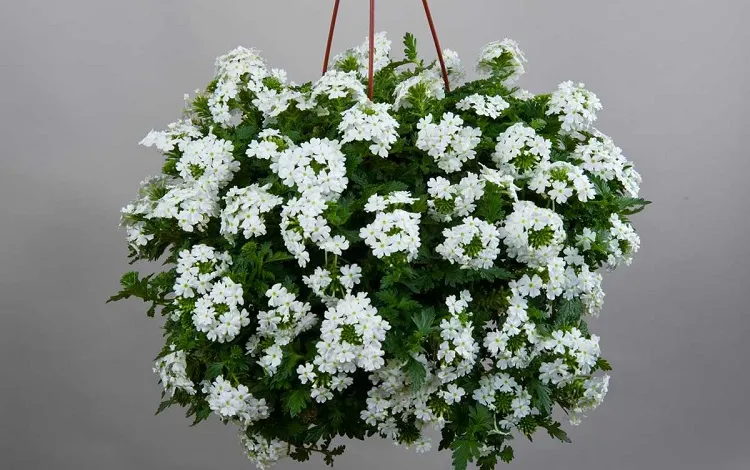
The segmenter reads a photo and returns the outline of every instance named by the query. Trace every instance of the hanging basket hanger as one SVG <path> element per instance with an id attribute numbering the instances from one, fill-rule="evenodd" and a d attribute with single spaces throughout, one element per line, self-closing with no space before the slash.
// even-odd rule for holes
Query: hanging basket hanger
<path id="1" fill-rule="evenodd" d="M 375 24 L 375 0 L 370 0 L 369 25 L 369 49 L 368 72 L 368 97 L 372 101 L 374 90 L 374 52 Z M 435 45 L 445 86 L 446 92 L 450 92 L 450 86 L 447 68 L 445 62 L 437 33 L 428 2 L 428 0 L 422 0 L 425 12 Z M 334 35 L 340 4 L 340 0 L 335 0 L 323 65 L 323 74 L 327 73 Z"/>

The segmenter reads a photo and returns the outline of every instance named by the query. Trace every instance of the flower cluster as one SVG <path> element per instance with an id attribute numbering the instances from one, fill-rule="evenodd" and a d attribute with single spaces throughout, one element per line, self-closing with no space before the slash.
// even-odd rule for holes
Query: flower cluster
<path id="1" fill-rule="evenodd" d="M 454 216 L 465 217 L 471 214 L 476 208 L 476 202 L 484 196 L 484 187 L 487 180 L 484 176 L 480 177 L 473 173 L 469 173 L 457 184 L 452 184 L 448 179 L 441 177 L 432 178 L 427 183 L 429 197 L 428 204 L 432 216 L 442 221 L 451 221 Z"/>
<path id="2" fill-rule="evenodd" d="M 588 130 L 593 124 L 597 117 L 596 113 L 602 109 L 602 105 L 596 95 L 585 89 L 584 83 L 575 84 L 571 81 L 566 81 L 559 85 L 558 89 L 551 95 L 548 109 L 546 113 L 549 115 L 558 115 L 561 122 L 563 130 L 571 132 Z"/>
<path id="3" fill-rule="evenodd" d="M 180 389 L 191 395 L 196 393 L 194 383 L 187 377 L 187 363 L 185 351 L 177 351 L 173 343 L 170 347 L 170 353 L 159 358 L 156 362 L 153 371 L 160 376 L 160 379 L 166 393 L 174 396 L 175 392 Z"/>
<path id="4" fill-rule="evenodd" d="M 339 142 L 326 139 L 319 139 L 315 138 L 289 149 L 280 154 L 278 161 L 273 164 L 272 168 L 281 179 L 285 185 L 296 189 L 302 194 L 314 192 L 325 200 L 337 199 L 340 194 L 345 190 L 348 183 L 346 175 L 345 156 L 341 151 Z"/>
<path id="5" fill-rule="evenodd" d="M 532 267 L 543 267 L 559 254 L 563 247 L 566 235 L 563 225 L 563 219 L 554 211 L 538 207 L 531 201 L 520 201 L 513 204 L 513 211 L 506 219 L 500 229 L 500 235 L 506 246 L 508 255 L 520 262 L 528 264 Z"/>
<path id="6" fill-rule="evenodd" d="M 391 105 L 383 103 L 375 103 L 361 102 L 343 113 L 339 129 L 343 136 L 342 143 L 357 141 L 371 141 L 370 151 L 374 154 L 387 158 L 392 145 L 398 138 L 398 123 L 389 113 Z"/>
<path id="7" fill-rule="evenodd" d="M 280 284 L 276 284 L 265 293 L 271 310 L 258 312 L 258 327 L 256 333 L 248 341 L 246 348 L 249 354 L 256 355 L 260 346 L 264 346 L 258 363 L 270 377 L 277 372 L 283 357 L 282 347 L 287 345 L 299 335 L 313 327 L 317 322 L 317 317 L 310 312 L 311 308 L 309 304 L 298 301 L 295 295 Z"/>
<path id="8" fill-rule="evenodd" d="M 284 201 L 280 198 L 268 192 L 270 185 L 260 186 L 254 184 L 244 188 L 232 187 L 225 197 L 225 207 L 221 214 L 221 233 L 231 240 L 241 229 L 244 237 L 248 239 L 254 237 L 265 235 L 267 230 L 262 216 L 278 206 Z"/>
<path id="9" fill-rule="evenodd" d="M 432 113 L 421 120 L 418 125 L 419 131 L 416 146 L 434 158 L 439 168 L 447 173 L 453 173 L 459 171 L 464 163 L 475 158 L 476 153 L 474 149 L 480 143 L 481 129 L 465 126 L 462 118 L 450 112 L 443 115 L 439 124 L 433 123 Z"/>
<path id="10" fill-rule="evenodd" d="M 316 346 L 317 353 L 312 364 L 300 365 L 298 371 L 301 382 L 314 381 L 312 395 L 320 404 L 333 397 L 331 390 L 342 391 L 353 383 L 353 379 L 346 375 L 355 372 L 358 368 L 367 371 L 378 370 L 384 363 L 382 345 L 390 325 L 378 313 L 364 292 L 356 295 L 348 294 L 326 311 L 320 330 L 320 340 Z"/>
<path id="11" fill-rule="evenodd" d="M 547 162 L 550 158 L 551 142 L 536 133 L 534 129 L 522 123 L 515 123 L 498 136 L 493 160 L 499 169 L 510 174 L 524 177 L 533 174 L 539 165 Z"/>
<path id="12" fill-rule="evenodd" d="M 498 227 L 482 220 L 472 217 L 465 217 L 461 225 L 445 229 L 443 233 L 445 241 L 436 247 L 436 252 L 452 263 L 456 263 L 465 268 L 484 269 L 492 267 L 500 252 L 500 237 Z"/>
<path id="13" fill-rule="evenodd" d="M 203 391 L 207 396 L 207 401 L 210 409 L 223 419 L 234 419 L 246 425 L 265 418 L 269 417 L 269 409 L 265 399 L 256 399 L 253 395 L 249 393 L 248 387 L 241 385 L 234 387 L 230 382 L 220 376 L 212 383 L 204 382 Z"/>
<path id="14" fill-rule="evenodd" d="M 476 114 L 480 116 L 487 116 L 493 119 L 497 119 L 505 109 L 509 108 L 509 104 L 503 97 L 498 95 L 494 96 L 489 96 L 477 94 L 473 94 L 461 100 L 456 104 L 456 108 L 460 110 L 467 111 L 473 109 Z"/>
<path id="15" fill-rule="evenodd" d="M 492 42 L 484 46 L 480 53 L 477 67 L 477 71 L 482 77 L 498 76 L 504 85 L 508 86 L 517 81 L 525 72 L 524 65 L 527 60 L 516 41 L 509 39 L 505 39 L 501 41 Z"/>
<path id="16" fill-rule="evenodd" d="M 398 191 L 383 197 L 376 194 L 370 197 L 365 207 L 365 211 L 377 213 L 374 221 L 361 229 L 360 236 L 366 245 L 372 249 L 372 254 L 379 258 L 389 257 L 397 253 L 405 253 L 407 261 L 411 261 L 417 256 L 420 245 L 419 227 L 420 219 L 420 214 L 406 211 L 397 207 L 406 204 L 410 204 L 416 201 L 408 192 Z"/>
<path id="17" fill-rule="evenodd" d="M 165 156 L 161 174 L 143 181 L 136 198 L 120 214 L 132 260 L 165 261 L 165 270 L 152 274 L 125 273 L 117 300 L 135 296 L 151 304 L 147 314 L 164 316 L 165 344 L 153 368 L 165 388 L 163 407 L 185 406 L 198 423 L 213 415 L 238 427 L 243 450 L 254 463 L 265 470 L 284 457 L 306 462 L 315 451 L 329 462 L 344 450 L 330 445 L 339 436 L 362 439 L 376 434 L 423 453 L 431 449 L 433 432 L 443 433 L 440 447 L 452 450 L 454 469 L 463 470 L 472 462 L 485 470 L 512 458 L 511 438 L 544 430 L 557 439 L 568 440 L 556 417 L 564 410 L 574 425 L 602 402 L 609 385 L 609 363 L 601 357 L 599 337 L 589 332 L 588 320 L 604 310 L 603 273 L 630 264 L 641 243 L 630 219 L 649 203 L 639 197 L 641 177 L 612 140 L 594 127 L 600 101 L 581 85 L 566 81 L 552 93 L 533 94 L 516 87 L 527 60 L 514 40 L 495 42 L 482 49 L 476 70 L 483 79 L 462 85 L 462 65 L 455 51 L 443 52 L 452 91 L 446 91 L 439 63 L 420 60 L 415 37 L 407 34 L 403 59 L 393 59 L 388 38 L 376 35 L 374 99 L 367 94 L 368 43 L 336 57 L 330 71 L 312 84 L 291 83 L 283 70 L 269 68 L 256 50 L 239 48 L 217 59 L 215 79 L 188 101 L 183 119 L 147 135 L 141 145 L 158 148 Z"/>

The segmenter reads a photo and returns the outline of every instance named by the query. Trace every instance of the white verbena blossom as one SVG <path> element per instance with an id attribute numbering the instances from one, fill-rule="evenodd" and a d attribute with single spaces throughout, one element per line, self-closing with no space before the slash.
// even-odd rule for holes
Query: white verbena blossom
<path id="1" fill-rule="evenodd" d="M 462 224 L 443 231 L 444 242 L 436 247 L 436 252 L 452 263 L 458 263 L 462 268 L 483 269 L 491 268 L 500 252 L 500 240 L 499 229 L 494 225 L 473 217 L 465 217 Z"/>
<path id="2" fill-rule="evenodd" d="M 597 119 L 596 113 L 602 109 L 602 105 L 595 94 L 585 89 L 584 83 L 575 84 L 571 81 L 567 81 L 560 84 L 555 92 L 552 93 L 546 114 L 549 115 L 558 115 L 559 119 L 562 123 L 562 129 L 568 132 L 585 131 L 589 129 Z"/>
<path id="3" fill-rule="evenodd" d="M 475 149 L 481 139 L 481 129 L 463 125 L 464 121 L 458 116 L 449 112 L 442 115 L 442 120 L 437 124 L 433 123 L 433 118 L 431 114 L 420 120 L 417 126 L 419 130 L 416 146 L 434 158 L 439 168 L 447 173 L 453 173 L 461 170 L 463 163 L 476 157 Z"/>
<path id="4" fill-rule="evenodd" d="M 532 201 L 520 201 L 513 204 L 514 211 L 505 220 L 500 230 L 500 236 L 503 240 L 508 250 L 508 255 L 533 267 L 541 267 L 545 265 L 562 251 L 565 238 L 565 233 L 562 220 L 556 212 L 546 209 L 537 207 Z"/>
<path id="5" fill-rule="evenodd" d="M 420 214 L 409 212 L 403 209 L 392 207 L 402 204 L 410 204 L 416 201 L 407 193 L 394 192 L 386 197 L 375 195 L 370 197 L 364 209 L 368 212 L 376 212 L 376 217 L 374 221 L 361 229 L 359 235 L 377 258 L 385 258 L 398 253 L 404 253 L 408 262 L 416 258 L 421 242 L 419 232 Z"/>
<path id="6" fill-rule="evenodd" d="M 271 167 L 287 186 L 296 188 L 302 194 L 313 191 L 328 201 L 336 200 L 345 189 L 348 183 L 345 164 L 346 158 L 341 150 L 340 143 L 334 140 L 313 138 L 309 141 L 288 149 L 281 153 L 277 162 L 273 163 Z"/>
<path id="7" fill-rule="evenodd" d="M 267 230 L 263 216 L 282 203 L 283 199 L 268 192 L 271 185 L 258 186 L 256 183 L 244 188 L 232 187 L 225 197 L 226 206 L 221 214 L 221 225 L 220 232 L 230 240 L 241 231 L 245 239 L 265 235 Z"/>
<path id="8" fill-rule="evenodd" d="M 373 142 L 369 149 L 372 153 L 381 157 L 387 158 L 392 145 L 397 141 L 399 123 L 389 114 L 390 104 L 382 103 L 360 102 L 344 112 L 338 129 L 342 136 L 341 144 L 356 141 L 366 141 Z"/>
<path id="9" fill-rule="evenodd" d="M 493 119 L 497 119 L 502 113 L 506 109 L 511 105 L 500 95 L 490 96 L 478 94 L 474 94 L 462 99 L 456 104 L 456 108 L 460 110 L 467 111 L 473 109 L 476 114 L 480 116 L 487 116 Z"/>
<path id="10" fill-rule="evenodd" d="M 162 384 L 166 393 L 173 397 L 177 390 L 182 390 L 191 395 L 196 394 L 195 384 L 191 381 L 187 375 L 187 370 L 186 352 L 177 349 L 173 343 L 170 347 L 170 353 L 163 356 L 156 360 L 153 372 L 159 375 Z"/>
<path id="11" fill-rule="evenodd" d="M 492 42 L 484 46 L 480 53 L 477 66 L 477 71 L 481 77 L 486 78 L 493 75 L 497 68 L 498 61 L 507 61 L 507 65 L 511 70 L 503 80 L 503 84 L 507 86 L 517 81 L 520 76 L 525 73 L 524 65 L 527 61 L 517 42 L 507 38 L 501 41 Z"/>
<path id="12" fill-rule="evenodd" d="M 575 194 L 580 202 L 585 202 L 596 197 L 596 192 L 593 185 L 582 169 L 568 162 L 561 161 L 551 163 L 547 162 L 542 163 L 538 168 L 528 184 L 528 188 L 538 193 L 548 197 L 557 203 L 565 203 Z"/>
<path id="13" fill-rule="evenodd" d="M 536 133 L 533 128 L 529 127 L 522 123 L 515 123 L 498 136 L 495 151 L 492 157 L 499 169 L 514 176 L 526 177 L 532 175 L 539 165 L 549 161 L 552 143 Z"/>

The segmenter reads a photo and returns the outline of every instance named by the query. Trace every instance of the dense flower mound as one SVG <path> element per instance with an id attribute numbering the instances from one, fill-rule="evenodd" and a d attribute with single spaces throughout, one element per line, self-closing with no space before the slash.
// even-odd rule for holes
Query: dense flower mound
<path id="1" fill-rule="evenodd" d="M 329 464 L 344 448 L 331 445 L 337 436 L 361 439 L 377 434 L 424 453 L 434 447 L 451 449 L 455 469 L 465 469 L 470 461 L 487 470 L 513 457 L 510 439 L 543 429 L 556 439 L 568 441 L 555 415 L 564 412 L 574 424 L 601 402 L 607 391 L 609 365 L 600 355 L 599 338 L 589 332 L 586 320 L 603 310 L 602 272 L 629 263 L 641 243 L 628 218 L 648 204 L 637 196 L 641 178 L 611 139 L 593 127 L 601 102 L 581 84 L 566 81 L 550 94 L 534 95 L 515 86 L 527 61 L 515 42 L 506 40 L 485 46 L 476 65 L 480 80 L 462 83 L 465 74 L 455 52 L 444 51 L 453 90 L 446 92 L 438 66 L 418 59 L 414 37 L 406 35 L 404 59 L 391 59 L 391 42 L 381 33 L 376 40 L 374 99 L 367 99 L 367 44 L 338 55 L 331 71 L 314 83 L 292 84 L 282 70 L 269 68 L 256 51 L 239 48 L 217 59 L 215 80 L 188 101 L 183 119 L 149 135 L 140 143 L 165 155 L 162 174 L 143 181 L 137 199 L 121 211 L 132 260 L 166 261 L 167 270 L 143 277 L 134 271 L 124 275 L 118 299 L 136 296 L 151 304 L 148 315 L 162 314 L 166 343 L 154 367 L 165 389 L 161 409 L 180 404 L 197 423 L 213 415 L 238 427 L 244 452 L 262 469 L 287 456 L 302 461 L 319 452 Z"/>

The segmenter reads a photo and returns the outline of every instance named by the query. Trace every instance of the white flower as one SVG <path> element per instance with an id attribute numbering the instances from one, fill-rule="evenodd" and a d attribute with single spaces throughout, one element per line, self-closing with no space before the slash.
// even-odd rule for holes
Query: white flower
<path id="1" fill-rule="evenodd" d="M 473 109 L 476 114 L 480 116 L 487 116 L 493 119 L 497 119 L 502 113 L 506 109 L 511 105 L 499 95 L 493 96 L 489 96 L 478 94 L 474 94 L 462 99 L 456 104 L 456 108 L 460 110 L 467 111 Z"/>
<path id="2" fill-rule="evenodd" d="M 587 251 L 591 249 L 592 244 L 596 242 L 597 236 L 596 232 L 591 229 L 587 227 L 583 229 L 582 233 L 576 236 L 576 240 L 578 245 L 585 251 Z"/>
<path id="3" fill-rule="evenodd" d="M 477 67 L 477 71 L 481 77 L 485 78 L 501 72 L 508 75 L 503 79 L 503 84 L 507 86 L 515 82 L 521 75 L 525 73 L 524 65 L 527 61 L 517 42 L 510 39 L 503 40 L 486 44 L 480 53 Z"/>
<path id="4" fill-rule="evenodd" d="M 439 395 L 445 400 L 447 404 L 451 405 L 460 402 L 465 393 L 464 389 L 454 384 L 448 384 L 447 390 L 439 392 Z"/>
<path id="5" fill-rule="evenodd" d="M 533 267 L 542 267 L 547 265 L 552 259 L 557 257 L 562 249 L 565 238 L 565 232 L 563 228 L 563 222 L 559 215 L 553 211 L 535 206 L 533 202 L 527 201 L 519 201 L 514 204 L 514 211 L 505 220 L 499 231 L 510 256 Z"/>
<path id="6" fill-rule="evenodd" d="M 584 202 L 594 198 L 596 194 L 594 187 L 581 168 L 575 166 L 570 163 L 562 161 L 552 162 L 554 163 L 544 162 L 540 164 L 528 185 L 528 188 L 540 194 L 548 197 L 557 203 L 566 203 L 569 198 L 576 194 L 579 201 Z"/>
<path id="7" fill-rule="evenodd" d="M 421 73 L 398 83 L 394 91 L 394 99 L 393 110 L 397 111 L 404 108 L 412 108 L 411 100 L 414 96 L 413 90 L 417 87 L 423 91 L 426 98 L 441 100 L 445 97 L 445 86 L 440 74 L 430 70 L 426 70 Z"/>
<path id="8" fill-rule="evenodd" d="M 415 201 L 408 193 L 402 195 L 397 192 L 385 197 L 377 195 L 371 196 L 365 208 L 366 212 L 376 211 L 375 221 L 362 228 L 359 235 L 363 239 L 365 244 L 373 250 L 373 255 L 379 258 L 384 258 L 397 253 L 405 253 L 407 261 L 411 261 L 416 258 L 421 243 L 419 233 L 420 214 L 408 212 L 402 209 L 391 209 L 390 206 L 402 204 L 409 204 Z"/>
<path id="9" fill-rule="evenodd" d="M 464 162 L 475 159 L 476 153 L 475 149 L 481 139 L 481 129 L 462 125 L 464 120 L 450 112 L 443 114 L 441 122 L 437 124 L 433 124 L 433 118 L 431 114 L 420 120 L 417 126 L 419 130 L 416 145 L 419 149 L 424 151 L 434 158 L 439 168 L 447 173 L 452 173 L 460 170 Z"/>
<path id="10" fill-rule="evenodd" d="M 390 328 L 389 323 L 380 317 L 364 292 L 357 295 L 348 294 L 335 305 L 327 310 L 320 328 L 321 332 L 321 339 L 317 344 L 317 354 L 313 362 L 318 371 L 330 374 L 349 373 L 359 368 L 368 371 L 376 370 L 384 364 L 384 352 L 380 344 L 385 340 L 385 334 Z"/>
<path id="11" fill-rule="evenodd" d="M 622 222 L 617 214 L 612 214 L 609 220 L 611 227 L 609 231 L 609 236 L 608 247 L 610 253 L 608 259 L 608 266 L 611 271 L 622 264 L 630 265 L 633 258 L 633 254 L 639 251 L 640 247 L 640 238 L 630 224 Z"/>
<path id="12" fill-rule="evenodd" d="M 299 103 L 298 107 L 303 108 L 309 108 L 319 103 L 321 97 L 325 97 L 330 100 L 339 99 L 344 99 L 356 102 L 368 100 L 365 87 L 355 72 L 343 72 L 335 70 L 330 70 L 315 83 L 307 102 L 303 105 Z"/>
<path id="13" fill-rule="evenodd" d="M 264 399 L 257 399 L 251 394 L 246 386 L 240 385 L 236 388 L 229 382 L 219 375 L 213 383 L 207 386 L 205 391 L 208 395 L 206 399 L 211 410 L 224 419 L 235 419 L 246 426 L 251 424 L 256 421 L 267 418 L 271 413 Z"/>
<path id="14" fill-rule="evenodd" d="M 195 384 L 191 381 L 187 375 L 187 370 L 186 352 L 177 349 L 173 343 L 170 347 L 170 353 L 163 356 L 157 360 L 153 369 L 154 373 L 159 374 L 165 392 L 173 397 L 177 390 L 182 390 L 191 395 L 196 394 Z"/>
<path id="15" fill-rule="evenodd" d="M 383 103 L 359 102 L 342 114 L 342 120 L 338 128 L 342 136 L 342 143 L 357 141 L 371 141 L 370 152 L 387 159 L 389 151 L 398 138 L 398 130 L 399 124 L 389 113 L 391 105 Z"/>
<path id="16" fill-rule="evenodd" d="M 595 137 L 590 138 L 587 143 L 578 145 L 574 151 L 573 158 L 579 161 L 579 166 L 585 171 L 606 181 L 616 180 L 620 182 L 627 193 L 632 197 L 638 197 L 642 178 L 629 161 L 623 156 L 622 150 L 608 137 L 600 133 Z"/>
<path id="17" fill-rule="evenodd" d="M 313 369 L 313 364 L 307 364 L 305 365 L 300 365 L 297 369 L 297 373 L 302 384 L 311 383 L 316 379 L 316 375 Z"/>
<path id="18" fill-rule="evenodd" d="M 289 148 L 281 153 L 277 163 L 272 164 L 271 168 L 281 178 L 285 185 L 295 188 L 304 195 L 313 192 L 327 201 L 335 201 L 346 188 L 349 180 L 346 176 L 345 155 L 341 152 L 340 143 L 334 140 L 313 138 L 297 147 Z"/>
<path id="19" fill-rule="evenodd" d="M 242 230 L 243 236 L 247 239 L 267 234 L 263 215 L 268 213 L 276 207 L 282 204 L 283 199 L 268 192 L 270 185 L 260 186 L 253 184 L 244 188 L 232 187 L 225 197 L 226 206 L 221 214 L 221 224 L 220 233 L 230 240 Z"/>
<path id="20" fill-rule="evenodd" d="M 237 123 L 237 117 L 242 120 L 241 109 L 237 106 L 236 99 L 242 90 L 246 90 L 253 94 L 261 93 L 270 89 L 264 84 L 264 79 L 275 75 L 278 81 L 279 74 L 272 75 L 265 63 L 256 50 L 240 47 L 216 59 L 216 85 L 214 91 L 208 98 L 208 103 L 214 122 L 229 127 L 234 127 Z"/>
<path id="21" fill-rule="evenodd" d="M 327 251 L 342 251 L 348 246 L 346 241 L 337 236 L 335 240 L 331 234 L 331 230 L 323 216 L 327 203 L 318 192 L 310 190 L 300 197 L 290 199 L 282 208 L 280 228 L 283 240 L 287 249 L 297 260 L 300 266 L 305 268 L 311 256 L 307 251 L 306 247 L 308 240 Z"/>
<path id="22" fill-rule="evenodd" d="M 497 227 L 474 217 L 465 217 L 462 224 L 443 231 L 444 242 L 436 247 L 435 251 L 453 264 L 457 263 L 465 268 L 480 269 L 486 269 L 494 266 L 494 261 L 500 253 L 500 233 Z"/>
<path id="23" fill-rule="evenodd" d="M 244 450 L 249 460 L 253 462 L 259 469 L 264 470 L 271 468 L 277 461 L 287 456 L 289 452 L 289 445 L 285 442 L 274 439 L 267 439 L 259 434 L 250 435 L 243 429 L 240 433 L 240 440 Z"/>
<path id="24" fill-rule="evenodd" d="M 318 319 L 311 311 L 310 305 L 299 301 L 296 296 L 285 287 L 280 284 L 275 284 L 265 294 L 268 299 L 269 310 L 257 312 L 258 325 L 255 335 L 260 339 L 270 340 L 271 344 L 262 351 L 262 356 L 259 362 L 268 375 L 275 375 L 283 358 L 282 346 L 288 345 L 299 335 L 309 330 L 317 323 Z"/>
<path id="25" fill-rule="evenodd" d="M 339 280 L 346 290 L 351 291 L 354 287 L 354 286 L 360 283 L 362 276 L 362 270 L 356 263 L 351 265 L 345 265 L 340 268 L 340 276 Z"/>
<path id="26" fill-rule="evenodd" d="M 333 60 L 333 69 L 338 70 L 347 58 L 353 58 L 358 65 L 357 71 L 362 78 L 367 76 L 369 69 L 369 37 L 360 45 L 348 50 L 343 55 L 337 55 Z M 374 37 L 374 49 L 373 66 L 374 72 L 378 72 L 390 63 L 390 53 L 392 41 L 389 40 L 385 32 L 377 32 Z"/>
<path id="27" fill-rule="evenodd" d="M 150 147 L 154 146 L 159 150 L 166 153 L 178 148 L 182 148 L 189 141 L 200 138 L 201 134 L 198 128 L 189 120 L 181 120 L 176 122 L 169 124 L 167 130 L 163 131 L 150 131 L 148 135 L 138 143 L 141 146 Z"/>
<path id="28" fill-rule="evenodd" d="M 257 158 L 263 160 L 270 160 L 277 163 L 281 152 L 295 145 L 293 143 L 289 137 L 282 135 L 277 129 L 265 129 L 258 134 L 258 139 L 250 142 L 246 151 L 246 155 L 250 158 Z"/>
<path id="29" fill-rule="evenodd" d="M 498 136 L 495 151 L 492 157 L 499 169 L 513 176 L 528 176 L 533 174 L 539 165 L 549 161 L 551 149 L 551 142 L 536 134 L 535 130 L 522 123 L 515 123 Z"/>
<path id="30" fill-rule="evenodd" d="M 602 109 L 602 105 L 595 94 L 585 89 L 584 83 L 575 84 L 571 81 L 567 81 L 560 84 L 555 92 L 552 93 L 546 114 L 549 115 L 559 115 L 559 119 L 562 123 L 562 129 L 567 132 L 585 131 L 589 129 L 597 119 L 596 112 Z"/>

